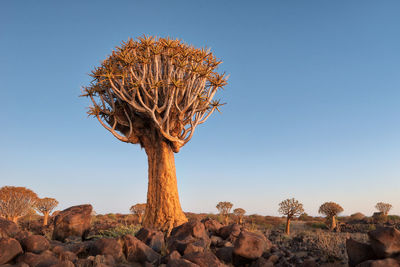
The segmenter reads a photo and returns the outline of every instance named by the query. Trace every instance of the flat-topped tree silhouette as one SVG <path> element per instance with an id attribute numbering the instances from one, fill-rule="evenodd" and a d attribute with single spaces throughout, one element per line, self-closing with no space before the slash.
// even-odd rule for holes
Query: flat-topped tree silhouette
<path id="1" fill-rule="evenodd" d="M 92 72 L 93 81 L 88 87 L 84 87 L 82 96 L 88 96 L 93 103 L 88 113 L 97 118 L 101 125 L 113 134 L 120 141 L 137 144 L 144 148 L 148 158 L 148 175 L 149 179 L 146 210 L 144 218 L 144 226 L 167 230 L 188 221 L 181 208 L 178 194 L 174 156 L 192 137 L 197 126 L 205 122 L 214 111 L 219 109 L 221 105 L 219 100 L 213 100 L 217 91 L 227 84 L 227 76 L 215 72 L 220 63 L 209 50 L 195 48 L 177 40 L 144 36 L 135 41 L 131 39 L 120 46 Z"/>
<path id="2" fill-rule="evenodd" d="M 244 209 L 240 208 L 235 208 L 237 209 L 234 209 L 233 213 L 237 216 L 238 220 L 238 223 L 241 224 L 243 223 L 243 217 L 246 212 Z"/>
<path id="3" fill-rule="evenodd" d="M 43 225 L 46 226 L 48 222 L 48 219 L 49 215 L 58 204 L 58 202 L 56 199 L 52 198 L 43 198 L 37 200 L 34 206 L 35 209 L 44 215 Z"/>
<path id="4" fill-rule="evenodd" d="M 292 218 L 299 216 L 304 212 L 303 205 L 297 200 L 293 198 L 291 199 L 287 199 L 279 203 L 279 213 L 286 215 L 287 219 L 286 226 L 286 234 L 290 235 L 290 223 Z"/>
<path id="5" fill-rule="evenodd" d="M 332 230 L 336 228 L 336 216 L 343 211 L 343 209 L 339 204 L 332 202 L 325 202 L 325 203 L 321 205 L 318 212 L 327 216 L 327 219 L 330 220 L 330 230 Z"/>
<path id="6" fill-rule="evenodd" d="M 33 209 L 36 202 L 38 198 L 36 193 L 31 190 L 24 187 L 5 186 L 0 189 L 0 213 L 3 217 L 16 223 L 17 223 L 19 218 L 26 215 Z"/>
<path id="7" fill-rule="evenodd" d="M 376 204 L 375 208 L 385 216 L 387 216 L 389 212 L 392 207 L 392 205 L 388 203 L 387 203 L 380 202 Z"/>
<path id="8" fill-rule="evenodd" d="M 223 216 L 225 225 L 228 224 L 228 216 L 233 205 L 231 202 L 219 202 L 216 207 L 219 211 L 222 216 Z"/>
<path id="9" fill-rule="evenodd" d="M 144 203 L 139 203 L 141 204 L 136 204 L 132 206 L 131 205 L 130 211 L 134 214 L 138 216 L 138 221 L 140 225 L 142 222 L 142 218 L 145 213 L 146 208 L 146 204 Z"/>

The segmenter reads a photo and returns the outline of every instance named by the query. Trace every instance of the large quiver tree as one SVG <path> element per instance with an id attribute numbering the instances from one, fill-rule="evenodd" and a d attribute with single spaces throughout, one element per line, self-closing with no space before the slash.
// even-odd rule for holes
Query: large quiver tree
<path id="1" fill-rule="evenodd" d="M 279 203 L 279 207 L 278 212 L 286 216 L 287 218 L 286 225 L 286 229 L 285 231 L 288 236 L 290 233 L 290 225 L 292 218 L 299 216 L 304 212 L 303 205 L 297 200 L 293 198 L 291 199 L 287 199 Z"/>
<path id="2" fill-rule="evenodd" d="M 327 215 L 326 216 L 329 222 L 329 226 L 330 230 L 331 230 L 335 229 L 337 225 L 336 221 L 336 217 L 339 213 L 343 212 L 343 208 L 338 204 L 333 202 L 325 202 L 325 203 L 321 205 L 318 212 L 321 214 Z"/>
<path id="3" fill-rule="evenodd" d="M 0 189 L 0 214 L 7 219 L 17 223 L 19 218 L 28 214 L 33 208 L 38 198 L 37 194 L 31 190 L 24 187 L 5 186 Z"/>
<path id="4" fill-rule="evenodd" d="M 43 199 L 38 199 L 35 204 L 34 208 L 38 211 L 44 215 L 43 221 L 43 225 L 46 226 L 48 222 L 48 219 L 49 215 L 54 209 L 58 204 L 58 202 L 56 199 L 52 198 L 41 198 Z"/>
<path id="5" fill-rule="evenodd" d="M 178 40 L 172 40 L 168 38 L 157 38 L 144 36 L 135 41 L 131 39 L 118 48 L 91 73 L 93 80 L 89 86 L 84 88 L 83 96 L 89 97 L 93 103 L 88 113 L 97 118 L 101 125 L 113 134 L 119 140 L 127 143 L 140 144 L 145 150 L 148 157 L 148 173 L 149 179 L 146 211 L 144 218 L 144 226 L 168 230 L 187 221 L 181 208 L 178 195 L 174 156 L 173 152 L 177 153 L 192 137 L 196 127 L 205 122 L 210 115 L 221 106 L 219 100 L 213 100 L 216 92 L 227 84 L 225 74 L 217 74 L 216 69 L 221 62 L 217 60 L 209 50 L 203 49 L 197 49 Z"/>

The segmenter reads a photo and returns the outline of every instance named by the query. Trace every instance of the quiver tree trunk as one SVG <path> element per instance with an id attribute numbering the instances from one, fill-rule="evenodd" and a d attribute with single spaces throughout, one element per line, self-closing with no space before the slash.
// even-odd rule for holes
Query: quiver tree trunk
<path id="1" fill-rule="evenodd" d="M 287 235 L 290 235 L 290 224 L 291 220 L 288 216 L 287 218 L 286 227 L 285 231 Z"/>
<path id="2" fill-rule="evenodd" d="M 177 184 L 176 171 L 175 167 L 174 154 L 169 144 L 164 141 L 160 140 L 152 143 L 146 142 L 144 145 L 148 158 L 148 188 L 146 208 L 143 222 L 143 226 L 170 232 L 172 228 L 187 222 L 187 219 L 182 210 L 179 199 Z"/>
<path id="3" fill-rule="evenodd" d="M 334 230 L 335 229 L 337 225 L 336 222 L 336 218 L 335 217 L 337 216 L 333 216 L 331 217 L 330 230 Z"/>
<path id="4" fill-rule="evenodd" d="M 46 226 L 48 223 L 49 212 L 44 212 L 43 215 L 44 213 L 43 226 Z"/>

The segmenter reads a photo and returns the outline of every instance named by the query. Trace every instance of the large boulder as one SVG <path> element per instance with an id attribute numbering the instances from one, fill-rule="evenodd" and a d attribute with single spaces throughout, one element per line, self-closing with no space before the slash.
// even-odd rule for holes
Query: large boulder
<path id="1" fill-rule="evenodd" d="M 158 262 L 159 261 L 161 256 L 144 243 L 135 237 L 131 235 L 125 235 L 122 239 L 123 244 L 123 248 L 126 259 L 130 262 L 141 262 L 139 263 L 145 264 L 146 262 L 154 264 Z"/>
<path id="2" fill-rule="evenodd" d="M 48 240 L 43 236 L 39 235 L 31 235 L 22 240 L 21 244 L 26 252 L 30 252 L 34 253 L 39 254 L 44 251 L 49 249 L 50 248 L 50 244 Z"/>
<path id="3" fill-rule="evenodd" d="M 69 237 L 79 237 L 85 239 L 88 233 L 90 228 L 92 207 L 91 205 L 80 205 L 71 207 L 60 212 L 55 218 L 53 224 L 54 224 L 53 239 L 64 241 Z"/>
<path id="4" fill-rule="evenodd" d="M 209 247 L 211 241 L 206 230 L 204 225 L 199 221 L 191 221 L 174 228 L 171 233 L 167 240 L 167 245 L 168 251 L 178 250 L 180 254 L 184 254 L 187 248 L 191 243 L 191 249 L 189 249 L 190 252 L 194 252 L 195 247 L 200 247 L 203 249 L 197 249 L 197 251 L 202 250 Z"/>
<path id="5" fill-rule="evenodd" d="M 400 265 L 395 259 L 391 258 L 386 258 L 388 259 L 374 260 L 368 260 L 356 266 L 358 267 L 400 267 Z"/>
<path id="6" fill-rule="evenodd" d="M 89 254 L 93 256 L 100 255 L 110 255 L 116 260 L 123 260 L 123 257 L 124 258 L 121 244 L 116 240 L 111 238 L 102 238 L 104 239 L 99 239 L 93 242 L 89 250 Z"/>
<path id="7" fill-rule="evenodd" d="M 348 257 L 349 265 L 351 267 L 355 266 L 365 261 L 375 259 L 375 254 L 371 246 L 370 245 L 358 242 L 350 238 L 346 240 L 346 248 Z"/>
<path id="8" fill-rule="evenodd" d="M 20 230 L 17 225 L 13 222 L 5 219 L 4 218 L 0 218 L 0 238 L 6 238 L 11 237 L 13 238 Z"/>
<path id="9" fill-rule="evenodd" d="M 381 227 L 373 231 L 368 232 L 369 237 L 371 246 L 377 257 L 381 258 L 385 258 L 400 253 L 400 231 L 392 227 Z"/>
<path id="10" fill-rule="evenodd" d="M 208 251 L 190 253 L 183 256 L 182 258 L 187 260 L 200 266 L 201 267 L 223 267 L 228 266 L 219 261 L 219 260 L 211 251 L 207 250 Z"/>
<path id="11" fill-rule="evenodd" d="M 235 241 L 238 236 L 239 236 L 241 232 L 241 226 L 235 223 L 220 228 L 218 231 L 218 235 L 224 239 L 227 239 L 233 242 L 234 241 Z"/>
<path id="12" fill-rule="evenodd" d="M 161 231 L 158 231 L 146 228 L 142 228 L 136 233 L 135 237 L 142 241 L 143 242 L 151 248 L 158 253 L 161 253 L 161 249 L 165 246 L 164 235 Z"/>
<path id="13" fill-rule="evenodd" d="M 209 233 L 211 235 L 215 235 L 218 231 L 219 229 L 223 227 L 223 225 L 216 220 L 210 218 L 206 218 L 201 221 L 204 225 L 206 229 Z"/>
<path id="14" fill-rule="evenodd" d="M 264 236 L 254 233 L 245 231 L 242 231 L 238 237 L 234 244 L 234 254 L 250 260 L 254 260 L 262 256 L 263 252 L 265 252 L 267 248 L 267 244 L 266 239 Z"/>
<path id="15" fill-rule="evenodd" d="M 30 253 L 32 252 L 27 252 L 17 258 L 18 263 L 22 262 L 27 264 L 31 267 L 51 266 L 51 265 L 59 263 L 59 260 L 55 257 L 54 253 L 50 252 L 49 250 L 45 251 L 40 254 Z"/>
<path id="16" fill-rule="evenodd" d="M 20 244 L 16 239 L 10 238 L 1 238 L 0 241 L 0 265 L 8 262 L 12 260 L 17 256 L 23 252 L 22 248 Z"/>

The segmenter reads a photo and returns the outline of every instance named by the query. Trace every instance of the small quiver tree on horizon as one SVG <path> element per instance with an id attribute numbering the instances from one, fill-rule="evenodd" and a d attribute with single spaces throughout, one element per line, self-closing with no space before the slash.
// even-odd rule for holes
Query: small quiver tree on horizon
<path id="1" fill-rule="evenodd" d="M 288 236 L 290 233 L 290 223 L 292 218 L 300 216 L 304 212 L 303 205 L 304 204 L 299 203 L 296 199 L 292 198 L 293 199 L 287 199 L 279 203 L 279 207 L 278 212 L 286 216 L 286 225 L 285 232 Z"/>
<path id="2" fill-rule="evenodd" d="M 244 209 L 240 208 L 235 208 L 237 209 L 233 209 L 235 210 L 233 211 L 236 216 L 237 216 L 238 220 L 238 224 L 243 224 L 243 220 L 244 214 L 247 212 Z"/>
<path id="3" fill-rule="evenodd" d="M 325 203 L 321 205 L 318 212 L 326 216 L 328 221 L 330 231 L 335 229 L 337 225 L 336 221 L 336 217 L 339 213 L 343 212 L 343 208 L 338 204 L 333 202 L 325 202 Z"/>
<path id="4" fill-rule="evenodd" d="M 53 198 L 41 198 L 43 199 L 38 199 L 35 204 L 34 207 L 38 212 L 42 213 L 44 217 L 43 220 L 43 226 L 46 226 L 48 223 L 49 214 L 53 211 L 55 207 L 59 204 L 57 200 Z"/>
<path id="5" fill-rule="evenodd" d="M 224 224 L 227 225 L 228 223 L 228 216 L 233 205 L 231 202 L 219 202 L 216 206 L 220 214 L 223 218 L 224 220 Z"/>
<path id="6" fill-rule="evenodd" d="M 31 190 L 24 187 L 5 186 L 0 189 L 0 213 L 3 217 L 16 223 L 17 223 L 19 218 L 26 215 L 33 209 L 36 202 L 38 198 L 37 194 Z"/>
<path id="7" fill-rule="evenodd" d="M 205 122 L 215 110 L 219 110 L 221 104 L 219 100 L 213 100 L 217 91 L 227 84 L 227 75 L 217 73 L 217 67 L 221 62 L 208 49 L 197 49 L 178 40 L 142 36 L 135 40 L 130 39 L 114 50 L 111 55 L 102 62 L 100 66 L 95 68 L 90 75 L 93 79 L 89 86 L 83 88 L 83 96 L 89 97 L 93 104 L 89 109 L 88 114 L 98 119 L 99 123 L 119 140 L 126 143 L 139 144 L 146 152 L 148 159 L 148 186 L 146 211 L 144 217 L 144 226 L 169 231 L 174 227 L 186 223 L 187 219 L 182 210 L 178 194 L 174 155 L 191 139 L 197 126 Z"/>
<path id="8" fill-rule="evenodd" d="M 387 216 L 392 207 L 392 205 L 388 203 L 378 202 L 375 206 L 375 208 L 385 216 Z"/>
<path id="9" fill-rule="evenodd" d="M 146 206 L 146 204 L 144 203 L 139 203 L 132 206 L 131 205 L 130 212 L 138 216 L 138 221 L 140 225 L 142 222 L 143 215 L 145 214 Z"/>

